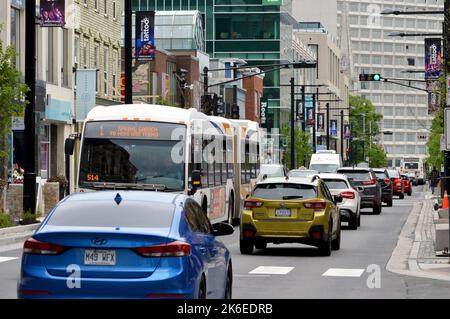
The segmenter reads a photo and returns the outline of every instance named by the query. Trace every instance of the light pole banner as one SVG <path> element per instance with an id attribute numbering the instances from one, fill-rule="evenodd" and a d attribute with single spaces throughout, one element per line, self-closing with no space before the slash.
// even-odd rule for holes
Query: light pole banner
<path id="1" fill-rule="evenodd" d="M 267 108 L 268 104 L 267 99 L 263 98 L 261 98 L 260 101 L 260 121 L 261 127 L 265 127 L 265 126 L 267 123 Z"/>
<path id="2" fill-rule="evenodd" d="M 325 118 L 324 113 L 317 113 L 317 132 L 324 132 L 325 128 Z"/>
<path id="3" fill-rule="evenodd" d="M 40 0 L 40 27 L 65 27 L 65 0 Z"/>
<path id="4" fill-rule="evenodd" d="M 350 138 L 351 135 L 350 126 L 349 124 L 345 124 L 344 127 L 344 138 Z"/>
<path id="5" fill-rule="evenodd" d="M 154 21 L 155 11 L 136 11 L 135 44 L 135 51 L 136 61 L 150 61 L 154 60 L 155 54 L 154 31 Z"/>
<path id="6" fill-rule="evenodd" d="M 441 38 L 426 38 L 425 41 L 425 59 L 424 63 L 425 67 L 425 79 L 437 79 L 442 75 L 441 68 L 442 53 L 441 46 Z"/>
<path id="7" fill-rule="evenodd" d="M 97 69 L 78 69 L 76 72 L 77 83 L 76 90 L 76 121 L 81 122 L 85 120 L 89 111 L 95 106 L 96 100 L 96 91 Z"/>
<path id="8" fill-rule="evenodd" d="M 331 120 L 330 123 L 330 135 L 334 137 L 337 137 L 337 120 Z"/>

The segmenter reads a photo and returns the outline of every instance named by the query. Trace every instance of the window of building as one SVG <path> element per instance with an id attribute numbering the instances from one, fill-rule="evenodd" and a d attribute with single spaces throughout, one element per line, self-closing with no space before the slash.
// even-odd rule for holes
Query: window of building
<path id="1" fill-rule="evenodd" d="M 384 119 L 383 121 L 383 125 L 384 129 L 392 129 L 393 127 L 393 120 L 391 119 Z"/>
<path id="2" fill-rule="evenodd" d="M 395 153 L 398 154 L 404 154 L 405 152 L 405 145 L 396 145 L 395 148 Z"/>
<path id="3" fill-rule="evenodd" d="M 97 12 L 98 10 L 98 0 L 94 0 L 94 8 Z"/>
<path id="4" fill-rule="evenodd" d="M 416 140 L 416 134 L 414 133 L 407 133 L 406 138 L 407 138 L 407 142 L 415 142 Z"/>
<path id="5" fill-rule="evenodd" d="M 112 64 L 112 81 L 113 95 L 116 96 L 117 94 L 117 79 L 118 61 L 118 53 L 115 49 L 113 52 L 112 59 L 113 59 Z"/>
<path id="6" fill-rule="evenodd" d="M 372 58 L 372 64 L 381 64 L 381 56 L 379 55 L 373 55 Z"/>
<path id="7" fill-rule="evenodd" d="M 384 43 L 384 51 L 387 52 L 392 52 L 393 50 L 393 45 L 390 43 Z"/>
<path id="8" fill-rule="evenodd" d="M 389 141 L 387 142 L 393 141 L 393 135 L 385 134 L 383 138 L 384 138 L 384 141 Z"/>
<path id="9" fill-rule="evenodd" d="M 393 107 L 389 106 L 385 106 L 384 109 L 384 113 L 382 113 L 386 116 L 392 116 L 393 114 Z"/>
<path id="10" fill-rule="evenodd" d="M 83 41 L 82 47 L 83 65 L 84 69 L 89 68 L 89 39 L 85 37 Z"/>
<path id="11" fill-rule="evenodd" d="M 106 16 L 108 13 L 108 0 L 104 0 L 104 15 Z"/>
<path id="12" fill-rule="evenodd" d="M 395 100 L 396 104 L 404 104 L 404 95 L 396 95 Z M 403 115 L 404 111 L 403 113 L 403 108 L 399 107 L 397 107 L 396 110 L 396 115 Z"/>
<path id="13" fill-rule="evenodd" d="M 395 133 L 395 141 L 399 142 L 403 142 L 405 138 L 404 133 L 400 133 L 399 132 Z"/>
<path id="14" fill-rule="evenodd" d="M 382 48 L 381 43 L 375 42 L 373 42 L 372 45 L 372 51 L 377 52 L 381 52 L 382 50 Z"/>
<path id="15" fill-rule="evenodd" d="M 103 64 L 104 73 L 103 71 L 104 79 L 104 81 L 103 86 L 104 84 L 103 91 L 104 95 L 107 96 L 109 91 L 108 79 L 109 69 L 109 64 L 108 66 L 109 60 L 109 49 L 110 48 L 106 47 L 104 49 L 104 54 L 103 59 L 104 57 Z"/>
<path id="16" fill-rule="evenodd" d="M 45 179 L 49 177 L 50 167 L 50 126 L 48 125 L 41 125 L 40 128 L 39 144 L 40 148 L 40 176 Z"/>
<path id="17" fill-rule="evenodd" d="M 93 58 L 93 67 L 98 70 L 97 72 L 96 89 L 97 94 L 99 91 L 99 86 L 101 82 L 101 73 L 99 69 L 100 69 L 100 45 L 99 43 L 95 43 L 94 45 Z"/>
<path id="18" fill-rule="evenodd" d="M 395 167 L 400 167 L 401 165 L 401 159 L 395 159 Z"/>
<path id="19" fill-rule="evenodd" d="M 360 32 L 360 37 L 363 38 L 370 38 L 370 33 L 369 29 L 361 29 Z"/>
<path id="20" fill-rule="evenodd" d="M 47 53 L 46 74 L 47 82 L 52 83 L 55 81 L 54 74 L 55 63 L 54 50 L 55 41 L 54 40 L 54 31 L 56 31 L 52 28 L 48 28 L 47 31 Z"/>
<path id="21" fill-rule="evenodd" d="M 20 27 L 20 10 L 11 7 L 11 22 L 10 24 L 11 28 L 10 33 L 11 41 L 11 45 L 15 47 L 16 52 L 21 52 L 20 39 L 21 28 Z M 19 67 L 20 60 L 18 55 L 16 55 L 13 61 L 14 65 L 17 67 Z"/>
<path id="22" fill-rule="evenodd" d="M 61 56 L 60 55 L 60 60 L 62 64 L 61 67 L 61 85 L 67 87 L 69 84 L 69 72 L 71 72 L 69 64 L 69 58 L 68 60 L 69 55 L 68 50 L 69 52 L 69 34 L 68 29 L 62 29 L 59 31 L 60 37 L 60 42 L 59 44 L 61 48 L 59 52 L 60 52 Z"/>
<path id="23" fill-rule="evenodd" d="M 414 66 L 415 64 L 415 59 L 410 57 L 411 58 L 407 58 L 408 67 L 409 66 Z"/>
<path id="24" fill-rule="evenodd" d="M 280 14 L 266 14 L 262 15 L 258 14 L 243 14 L 223 15 L 221 14 L 216 16 L 216 39 L 221 40 L 255 39 L 260 39 L 267 40 L 280 38 Z"/>
<path id="25" fill-rule="evenodd" d="M 117 9 L 116 4 L 117 6 L 116 0 L 113 0 L 112 5 L 112 13 L 113 19 L 116 19 L 117 16 L 115 15 L 117 14 L 116 11 Z"/>

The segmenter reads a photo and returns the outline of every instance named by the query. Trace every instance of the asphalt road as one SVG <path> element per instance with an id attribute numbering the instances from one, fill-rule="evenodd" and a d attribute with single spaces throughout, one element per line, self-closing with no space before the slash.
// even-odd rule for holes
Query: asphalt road
<path id="1" fill-rule="evenodd" d="M 349 230 L 343 227 L 341 249 L 333 252 L 330 257 L 319 256 L 315 248 L 297 244 L 269 245 L 266 250 L 256 250 L 253 256 L 240 255 L 238 242 L 239 232 L 237 227 L 234 234 L 223 239 L 232 253 L 234 273 L 233 298 L 290 299 L 307 298 L 343 298 L 347 299 L 370 298 L 448 298 L 450 294 L 450 282 L 402 276 L 387 271 L 385 267 L 397 243 L 397 238 L 415 202 L 422 197 L 421 187 L 415 187 L 412 196 L 403 200 L 395 199 L 393 208 L 383 207 L 381 215 L 372 215 L 370 210 L 364 210 L 361 219 L 361 227 L 356 230 Z M 0 298 L 16 298 L 16 285 L 19 274 L 21 250 L 0 252 Z M 6 260 L 7 256 L 16 259 Z"/>

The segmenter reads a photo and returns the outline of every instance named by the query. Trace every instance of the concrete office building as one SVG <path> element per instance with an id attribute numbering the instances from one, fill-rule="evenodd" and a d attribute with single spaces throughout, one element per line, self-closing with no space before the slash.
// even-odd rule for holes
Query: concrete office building
<path id="1" fill-rule="evenodd" d="M 384 16 L 379 13 L 385 9 L 394 9 L 405 11 L 443 10 L 443 0 L 415 0 L 395 1 L 355 0 L 339 0 L 338 5 L 338 13 L 339 33 L 348 32 L 351 43 L 350 50 L 352 54 L 354 81 L 360 73 L 379 73 L 385 77 L 408 78 L 423 78 L 423 73 L 408 74 L 401 71 L 407 70 L 424 71 L 424 37 L 393 37 L 388 35 L 392 32 L 419 33 L 438 33 L 442 31 L 442 15 L 412 15 Z M 376 82 L 358 83 L 358 90 L 352 94 L 358 94 L 372 101 L 378 112 L 382 113 L 384 117 L 380 126 L 383 131 L 393 131 L 393 135 L 382 134 L 379 139 L 383 144 L 387 153 L 389 166 L 400 167 L 403 157 L 425 157 L 427 136 L 431 123 L 431 118 L 428 114 L 427 108 L 428 98 L 427 93 L 393 84 Z M 420 82 L 414 85 L 424 87 Z"/>
<path id="2" fill-rule="evenodd" d="M 291 61 L 297 52 L 292 53 L 292 28 L 297 21 L 291 16 L 292 8 L 291 0 L 279 1 L 277 5 L 263 5 L 263 0 L 218 0 L 214 1 L 200 0 L 132 0 L 132 9 L 136 11 L 154 10 L 156 11 L 199 10 L 202 15 L 205 30 L 206 52 L 211 58 L 228 59 L 241 59 L 246 61 L 248 65 L 273 64 Z M 289 89 L 281 85 L 288 84 L 291 74 L 290 70 L 278 71 L 265 73 L 263 97 L 268 99 L 268 127 L 279 127 L 288 121 L 290 106 Z M 156 31 L 154 37 L 158 37 Z"/>
<path id="3" fill-rule="evenodd" d="M 315 73 L 315 83 L 320 84 L 325 86 L 318 88 L 307 88 L 306 93 L 319 93 L 319 102 L 315 112 L 324 113 L 326 122 L 326 104 L 328 103 L 330 116 L 329 121 L 337 121 L 337 135 L 330 134 L 329 148 L 335 150 L 343 155 L 343 159 L 346 160 L 346 150 L 348 146 L 347 140 L 341 143 L 341 124 L 348 124 L 348 110 L 349 80 L 346 75 L 341 72 L 341 51 L 338 46 L 335 38 L 332 37 L 320 22 L 299 22 L 294 29 L 294 34 L 303 44 L 308 46 L 313 51 L 317 57 L 318 67 Z M 323 132 L 317 131 L 317 149 L 326 149 L 327 142 L 326 137 L 328 128 L 326 123 Z M 344 111 L 342 119 L 341 116 L 341 110 Z"/>

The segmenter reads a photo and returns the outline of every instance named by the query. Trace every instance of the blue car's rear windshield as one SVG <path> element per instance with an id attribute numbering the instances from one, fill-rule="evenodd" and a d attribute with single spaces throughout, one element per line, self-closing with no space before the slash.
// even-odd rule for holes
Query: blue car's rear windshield
<path id="1" fill-rule="evenodd" d="M 142 228 L 166 228 L 171 226 L 175 206 L 170 203 L 133 201 L 124 201 L 118 205 L 114 202 L 104 200 L 96 201 L 77 201 L 62 202 L 55 210 L 48 221 L 48 225 L 57 226 L 94 227 L 120 227 L 124 228 L 129 227 Z"/>

